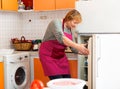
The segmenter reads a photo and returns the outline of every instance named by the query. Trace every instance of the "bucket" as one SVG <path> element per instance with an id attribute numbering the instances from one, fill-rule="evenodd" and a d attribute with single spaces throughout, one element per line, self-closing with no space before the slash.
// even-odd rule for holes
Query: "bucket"
<path id="1" fill-rule="evenodd" d="M 85 87 L 86 82 L 84 80 L 72 78 L 62 78 L 58 79 L 50 80 L 47 84 L 48 88 L 51 89 L 83 89 L 84 85 Z"/>

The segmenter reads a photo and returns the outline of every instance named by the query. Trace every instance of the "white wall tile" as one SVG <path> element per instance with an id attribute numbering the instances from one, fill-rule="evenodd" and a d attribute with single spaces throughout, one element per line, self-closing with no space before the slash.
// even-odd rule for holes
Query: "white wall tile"
<path id="1" fill-rule="evenodd" d="M 11 43 L 9 42 L 11 42 L 11 38 L 15 37 L 19 37 L 22 33 L 22 27 L 21 29 L 22 25 L 21 22 L 21 18 L 20 14 L 13 12 L 15 13 L 11 12 L 0 12 L 0 48 L 10 48 L 11 47 Z"/>
<path id="2" fill-rule="evenodd" d="M 37 12 L 31 12 L 33 13 L 27 12 L 29 13 L 23 13 L 23 33 L 26 37 L 28 39 L 42 39 L 43 37 L 48 24 L 52 19 L 56 19 L 57 18 L 62 19 L 65 15 L 68 10 L 60 10 L 56 11 L 51 11 Z M 31 22 L 28 21 L 31 20 Z"/>
<path id="3" fill-rule="evenodd" d="M 57 18 L 62 19 L 68 11 L 69 10 L 57 10 L 55 11 L 51 11 L 35 12 L 26 12 L 22 13 L 14 12 L 1 12 L 0 10 L 0 48 L 9 48 L 13 47 L 11 45 L 11 38 L 18 37 L 16 38 L 21 38 L 22 35 L 25 36 L 26 39 L 30 39 L 33 40 L 38 39 L 42 39 L 46 30 L 48 24 L 52 19 L 56 19 Z"/>

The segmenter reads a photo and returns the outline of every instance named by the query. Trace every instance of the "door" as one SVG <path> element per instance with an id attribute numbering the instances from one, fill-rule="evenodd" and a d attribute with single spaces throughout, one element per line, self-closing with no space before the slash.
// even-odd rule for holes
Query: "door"
<path id="1" fill-rule="evenodd" d="M 88 78 L 87 83 L 88 89 L 92 89 L 92 60 L 93 62 L 92 58 L 93 59 L 91 55 L 93 50 L 93 48 L 92 50 L 93 46 L 92 43 L 93 45 L 93 41 L 92 37 L 89 37 L 88 42 L 89 55 L 88 56 Z"/>
<path id="2" fill-rule="evenodd" d="M 33 9 L 36 11 L 43 10 L 55 10 L 55 0 L 33 0 L 33 7 L 34 5 Z"/>
<path id="3" fill-rule="evenodd" d="M 0 62 L 0 89 L 4 89 L 4 63 L 2 62 Z"/>
<path id="4" fill-rule="evenodd" d="M 11 83 L 15 84 L 13 85 L 17 87 L 23 85 L 21 86 L 26 86 L 23 84 L 27 84 L 25 82 L 25 80 L 29 80 L 26 78 L 29 77 L 25 75 L 27 75 L 25 71 L 25 68 L 22 66 L 15 69 L 15 74 L 12 75 L 14 75 L 11 80 L 12 81 L 14 82 Z M 14 80 L 15 81 L 13 81 L 13 80 Z"/>
<path id="5" fill-rule="evenodd" d="M 1 8 L 2 4 L 1 6 L 2 2 L 2 1 L 0 0 L 0 11 L 2 7 Z"/>
<path id="6" fill-rule="evenodd" d="M 75 8 L 75 0 L 63 0 L 65 1 L 60 0 L 56 0 L 56 9 L 66 9 Z"/>
<path id="7" fill-rule="evenodd" d="M 120 77 L 120 68 L 119 70 L 120 66 L 120 34 L 101 34 L 97 35 L 94 35 L 93 38 L 93 55 L 92 53 L 93 57 L 93 88 L 91 89 L 120 89 L 120 85 L 119 83 L 120 79 L 119 75 Z"/>
<path id="8" fill-rule="evenodd" d="M 18 9 L 18 1 L 16 0 L 2 0 L 2 5 L 1 3 L 2 7 L 2 10 L 13 10 L 17 11 Z"/>
<path id="9" fill-rule="evenodd" d="M 72 59 L 74 60 L 69 59 L 69 64 L 71 77 L 74 78 L 78 78 L 77 73 L 78 73 L 77 69 L 78 71 L 77 67 L 78 65 L 77 62 L 78 62 L 77 59 Z"/>
<path id="10" fill-rule="evenodd" d="M 48 86 L 46 84 L 49 80 L 49 78 L 48 77 L 44 75 L 44 73 L 41 62 L 40 62 L 39 58 L 34 58 L 34 79 L 37 79 L 42 81 L 45 86 Z"/>

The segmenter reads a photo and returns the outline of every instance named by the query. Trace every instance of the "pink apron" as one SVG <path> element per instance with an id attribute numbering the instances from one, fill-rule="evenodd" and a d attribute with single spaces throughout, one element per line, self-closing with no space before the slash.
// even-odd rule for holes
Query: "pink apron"
<path id="1" fill-rule="evenodd" d="M 56 40 L 51 40 L 43 42 L 42 41 L 39 52 L 40 60 L 42 64 L 44 72 L 45 75 L 47 76 L 51 76 L 65 74 L 70 74 L 69 65 L 68 60 L 64 51 L 65 51 L 66 47 L 66 46 L 60 43 Z M 64 35 L 70 39 L 72 40 L 72 34 L 69 34 L 64 32 Z"/>

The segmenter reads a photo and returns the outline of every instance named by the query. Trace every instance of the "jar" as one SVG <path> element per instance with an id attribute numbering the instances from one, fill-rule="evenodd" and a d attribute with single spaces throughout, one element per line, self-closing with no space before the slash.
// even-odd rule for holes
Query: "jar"
<path id="1" fill-rule="evenodd" d="M 25 8 L 25 6 L 23 2 L 20 2 L 18 9 L 20 10 L 24 10 Z"/>

